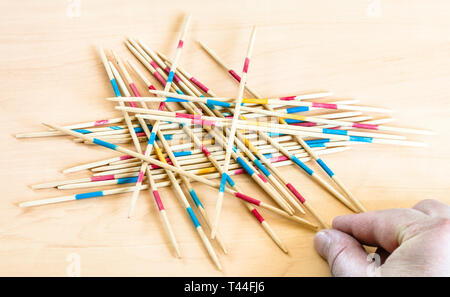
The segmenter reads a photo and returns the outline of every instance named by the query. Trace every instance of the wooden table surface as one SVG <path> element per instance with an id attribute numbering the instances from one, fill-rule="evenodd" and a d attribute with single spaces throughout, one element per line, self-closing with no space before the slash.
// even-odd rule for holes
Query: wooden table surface
<path id="1" fill-rule="evenodd" d="M 180 64 L 221 95 L 235 96 L 238 86 L 200 48 L 196 41 L 201 39 L 234 67 L 241 68 L 252 24 L 259 25 L 252 63 L 249 73 L 249 84 L 265 96 L 291 95 L 316 90 L 330 90 L 339 98 L 360 99 L 362 104 L 393 108 L 397 120 L 393 125 L 432 129 L 439 135 L 425 137 L 412 135 L 411 139 L 427 141 L 429 148 L 411 148 L 383 145 L 357 145 L 349 151 L 324 157 L 327 162 L 369 210 L 397 207 L 410 207 L 422 199 L 432 198 L 449 203 L 449 157 L 450 31 L 450 3 L 446 1 L 402 1 L 398 0 L 304 1 L 99 1 L 1 1 L 0 6 L 0 41 L 1 137 L 0 178 L 2 191 L 0 207 L 0 276 L 64 276 L 73 272 L 74 260 L 79 259 L 81 276 L 133 276 L 329 276 L 328 266 L 313 250 L 313 233 L 277 216 L 264 212 L 266 218 L 291 251 L 289 255 L 282 253 L 240 204 L 231 198 L 225 200 L 220 229 L 229 247 L 230 255 L 219 254 L 224 267 L 223 273 L 216 270 L 183 210 L 170 189 L 161 190 L 184 258 L 175 259 L 148 191 L 141 195 L 135 219 L 126 218 L 130 194 L 24 209 L 17 207 L 20 202 L 77 193 L 83 191 L 31 190 L 29 186 L 40 182 L 88 176 L 86 172 L 63 176 L 61 169 L 115 155 L 103 148 L 73 143 L 68 137 L 15 140 L 15 133 L 44 130 L 40 122 L 67 124 L 119 116 L 104 98 L 113 94 L 94 46 L 100 45 L 131 58 L 122 42 L 126 36 L 139 36 L 155 49 L 172 55 L 184 12 L 192 11 L 193 21 Z M 281 170 L 297 186 L 328 221 L 338 215 L 350 212 L 296 168 L 289 165 Z M 214 210 L 216 190 L 194 184 L 210 213 Z M 238 177 L 238 181 L 247 192 L 266 201 L 267 197 L 246 177 Z"/>

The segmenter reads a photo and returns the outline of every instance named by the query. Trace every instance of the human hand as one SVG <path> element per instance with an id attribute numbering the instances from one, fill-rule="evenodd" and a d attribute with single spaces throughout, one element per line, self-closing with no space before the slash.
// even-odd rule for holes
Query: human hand
<path id="1" fill-rule="evenodd" d="M 364 249 L 361 244 L 378 247 L 376 252 L 380 258 L 380 266 L 377 275 L 382 276 L 450 276 L 450 206 L 434 200 L 423 200 L 410 209 L 393 209 L 374 211 L 365 213 L 340 216 L 335 218 L 333 222 L 333 229 L 326 229 L 317 233 L 314 239 L 314 245 L 318 253 L 328 261 L 333 276 L 373 276 L 373 272 L 369 271 L 371 263 L 370 257 Z"/>

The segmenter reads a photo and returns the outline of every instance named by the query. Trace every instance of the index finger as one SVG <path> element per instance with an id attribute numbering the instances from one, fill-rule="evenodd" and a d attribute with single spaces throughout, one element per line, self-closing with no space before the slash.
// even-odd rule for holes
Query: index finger
<path id="1" fill-rule="evenodd" d="M 381 247 L 390 253 L 396 249 L 399 245 L 399 236 L 406 227 L 414 223 L 427 217 L 424 213 L 414 209 L 399 209 L 393 209 L 373 211 L 364 213 L 339 216 L 333 220 L 333 228 L 334 228 L 351 235 L 364 244 L 372 246 L 377 246 Z"/>

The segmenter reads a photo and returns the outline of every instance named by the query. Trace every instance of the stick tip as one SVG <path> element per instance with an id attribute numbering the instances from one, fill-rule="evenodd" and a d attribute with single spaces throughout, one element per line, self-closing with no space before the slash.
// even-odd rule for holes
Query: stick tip
<path id="1" fill-rule="evenodd" d="M 23 203 L 19 203 L 18 206 L 21 208 L 27 207 L 28 205 L 28 203 L 26 202 L 21 202 Z"/>
<path id="2" fill-rule="evenodd" d="M 196 41 L 201 47 L 206 48 L 206 47 L 202 41 L 200 40 L 196 40 Z"/>

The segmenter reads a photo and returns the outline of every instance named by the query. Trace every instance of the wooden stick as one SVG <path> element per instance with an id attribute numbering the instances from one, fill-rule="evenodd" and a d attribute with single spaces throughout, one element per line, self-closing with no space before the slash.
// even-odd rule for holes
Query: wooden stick
<path id="1" fill-rule="evenodd" d="M 293 115 L 291 114 L 295 111 L 308 111 L 308 109 L 298 110 L 300 109 L 290 110 L 288 108 L 286 113 L 273 110 L 265 110 L 242 106 L 241 109 L 250 113 L 258 113 L 270 116 L 274 116 L 282 118 L 293 119 L 310 122 L 315 122 L 362 129 L 386 131 L 405 133 L 409 133 L 427 135 L 432 135 L 435 133 L 427 130 L 413 129 L 380 125 L 358 124 L 354 124 L 342 121 L 338 121 L 322 119 L 316 117 Z M 150 91 L 159 96 L 166 96 L 166 102 L 184 102 L 179 100 L 201 102 L 210 105 L 216 105 L 231 108 L 232 106 L 236 106 L 236 103 L 231 103 L 217 100 L 217 98 L 211 99 L 205 97 L 201 98 L 154 90 L 156 91 Z M 148 98 L 141 98 L 141 100 L 150 101 L 165 100 L 163 99 L 155 99 L 146 97 Z M 120 98 L 108 98 L 108 100 L 115 101 L 124 101 Z M 332 106 L 336 104 L 328 104 Z M 346 110 L 351 110 L 350 108 Z"/>
<path id="2" fill-rule="evenodd" d="M 182 176 L 182 181 L 187 188 L 190 195 L 193 201 L 207 225 L 208 226 L 210 221 L 207 214 L 205 209 L 199 198 L 189 181 L 189 180 Z M 159 129 L 156 134 L 159 136 L 172 164 L 179 167 L 176 159 L 174 154 L 171 150 L 170 147 L 166 141 L 164 136 Z M 225 254 L 228 254 L 227 249 L 225 244 L 221 236 L 218 236 L 218 242 Z M 129 84 L 136 96 L 141 97 L 130 77 L 128 77 Z M 129 62 L 130 66 L 133 68 L 136 73 L 140 71 L 130 62 Z M 150 83 L 149 88 L 155 89 Z M 144 102 L 142 107 L 147 108 Z M 137 191 L 136 191 L 132 194 L 135 195 Z M 163 160 L 167 161 L 166 159 Z M 145 167 L 148 168 L 148 166 Z"/>
<path id="3" fill-rule="evenodd" d="M 126 168 L 117 169 L 101 170 L 95 173 L 94 172 L 94 176 L 100 176 L 133 172 L 139 170 L 139 166 L 124 167 Z M 270 154 L 270 158 L 269 161 L 277 167 L 292 163 L 288 157 L 282 155 L 277 153 L 278 154 Z M 204 168 L 209 166 L 208 163 L 198 163 L 195 161 L 201 162 L 205 162 L 202 157 L 201 159 L 191 159 L 183 161 L 183 166 L 189 167 L 189 169 L 198 168 Z M 339 152 L 349 149 L 348 147 L 334 147 L 336 148 L 322 149 L 316 152 L 321 155 Z M 296 151 L 291 151 L 293 155 L 301 161 L 306 162 L 310 160 L 307 153 L 296 153 Z M 230 168 L 236 165 L 236 168 L 240 168 L 240 173 L 247 172 L 241 165 L 242 162 L 231 163 Z M 218 156 L 214 154 L 220 164 L 223 165 L 223 156 Z M 151 169 L 159 169 L 159 167 L 155 165 L 151 165 Z M 206 172 L 199 172 L 194 174 L 202 174 Z M 205 170 L 209 171 L 212 168 L 206 168 Z M 282 162 L 282 164 L 278 164 L 278 162 Z M 286 161 L 287 163 L 283 162 Z"/>
<path id="4" fill-rule="evenodd" d="M 252 175 L 252 177 L 271 197 L 275 199 L 276 202 L 282 202 L 282 199 L 281 201 L 276 199 L 276 192 L 274 192 L 268 188 L 264 183 L 263 185 L 263 181 L 259 179 L 256 175 Z M 145 46 L 141 41 L 140 43 L 147 53 L 152 56 L 153 59 L 154 57 L 156 62 L 157 60 L 157 63 L 161 63 L 152 55 L 152 51 Z M 162 63 L 158 69 L 162 69 L 164 65 L 163 63 Z M 190 89 L 186 87 L 186 86 L 182 87 L 187 91 Z M 289 206 L 287 204 L 285 205 L 281 204 L 280 206 L 285 207 Z M 182 81 L 178 81 L 180 85 L 183 85 Z M 292 209 L 284 209 L 287 211 L 292 211 Z M 181 91 L 177 89 L 176 91 L 181 94 Z M 167 69 L 167 66 L 163 68 Z M 269 233 L 267 229 L 265 228 L 268 233 Z M 176 76 L 174 76 L 175 80 Z M 163 75 L 163 73 L 160 74 Z"/>
<path id="5" fill-rule="evenodd" d="M 210 256 L 217 266 L 221 271 L 221 265 L 215 252 L 211 244 L 207 239 L 205 235 L 202 227 L 198 221 L 178 183 L 175 182 L 175 177 L 173 173 L 169 171 L 167 171 L 169 178 L 173 184 L 176 191 L 192 220 L 196 229 L 200 236 Z M 175 61 L 178 61 L 190 21 L 191 17 L 189 14 L 185 19 L 181 32 L 182 32 L 180 37 L 175 56 Z M 167 91 L 171 88 L 174 72 L 173 72 L 176 68 L 176 63 L 172 68 L 168 78 L 165 84 L 164 90 Z M 152 131 L 153 141 L 159 130 L 159 126 L 160 122 L 156 121 L 153 125 Z M 159 134 L 162 142 L 169 156 L 173 156 L 169 146 L 164 142 L 165 140 L 163 135 Z M 152 143 L 158 156 L 162 153 L 156 143 Z M 146 152 L 149 151 L 148 155 L 150 154 L 152 145 L 149 139 L 149 146 Z M 190 185 L 188 181 L 185 177 L 182 177 L 183 182 L 188 186 Z M 160 109 L 164 109 L 164 103 L 161 103 Z M 135 199 L 132 202 L 136 200 L 138 194 L 134 194 Z M 173 159 L 174 165 L 177 165 L 175 159 Z M 166 162 L 165 158 L 159 160 L 165 162 Z M 133 202 L 129 211 L 132 211 Z M 190 191 L 193 191 L 192 186 Z"/>
<path id="6" fill-rule="evenodd" d="M 160 216 L 164 224 L 165 228 L 175 252 L 177 257 L 181 259 L 181 255 L 178 243 L 174 234 L 173 229 L 168 218 L 164 205 L 158 191 L 156 184 L 152 178 L 150 171 L 146 171 L 148 172 L 148 180 L 152 191 L 152 195 L 157 206 L 159 211 Z M 125 85 L 125 84 L 120 75 L 110 61 L 111 68 L 122 90 L 125 94 L 128 98 L 131 95 Z M 131 134 L 135 145 L 135 147 L 138 153 L 142 152 L 139 142 L 134 141 L 133 134 Z M 139 121 L 144 131 L 149 130 L 144 120 Z M 119 66 L 123 66 L 120 64 L 120 60 L 117 55 L 113 52 L 113 56 L 114 55 Z M 138 183 L 135 188 L 134 193 L 137 188 L 141 189 L 141 183 Z M 129 103 L 132 107 L 136 107 L 133 101 Z M 124 114 L 124 118 L 127 120 L 128 114 Z M 136 181 L 138 181 L 143 178 L 139 176 Z M 123 74 L 128 75 L 126 72 Z"/>
<path id="7" fill-rule="evenodd" d="M 319 93 L 314 93 L 295 96 L 275 98 L 243 98 L 242 103 L 247 104 L 268 105 L 266 104 L 285 106 L 300 106 L 307 107 L 305 111 L 311 110 L 328 109 L 337 110 L 360 111 L 383 113 L 391 113 L 393 110 L 388 109 L 372 107 L 333 103 L 312 102 L 300 101 L 299 100 L 323 98 L 332 94 L 328 92 L 321 92 Z M 220 105 L 221 102 L 227 102 L 234 106 L 236 105 L 236 98 L 228 97 L 219 97 L 215 96 L 198 98 L 191 96 L 170 93 L 162 91 L 155 91 L 158 95 L 175 98 L 190 100 L 201 100 L 206 103 L 207 100 L 215 101 L 219 101 L 217 105 Z"/>
<path id="8" fill-rule="evenodd" d="M 43 124 L 51 128 L 64 132 L 67 134 L 72 136 L 85 138 L 87 140 L 101 146 L 117 151 L 127 154 L 129 154 L 144 161 L 151 163 L 174 172 L 188 177 L 192 179 L 212 187 L 219 188 L 221 184 L 209 180 L 194 174 L 190 173 L 161 161 L 148 157 L 134 151 L 102 141 L 101 139 L 93 138 L 92 139 L 87 136 L 81 134 L 68 129 L 62 128 L 64 127 L 48 124 Z M 283 216 L 290 216 L 287 213 L 277 208 L 261 202 L 258 200 L 250 197 L 246 195 L 226 187 L 225 191 L 234 195 L 235 197 L 265 208 L 279 214 Z M 23 204 L 20 206 L 30 206 L 27 204 Z M 31 204 L 34 205 L 40 205 L 38 204 Z"/>
<path id="9" fill-rule="evenodd" d="M 134 167 L 131 167 L 132 171 L 127 173 L 100 172 L 92 177 L 77 179 L 58 181 L 49 182 L 32 186 L 33 189 L 39 189 L 59 187 L 63 187 L 69 189 L 68 185 L 78 185 L 75 187 L 70 187 L 72 188 L 95 187 L 93 186 L 101 185 L 122 184 L 123 182 L 114 181 L 125 178 L 137 177 L 139 168 L 138 166 Z M 202 168 L 202 172 L 199 173 L 197 169 L 197 174 L 201 174 L 214 171 L 207 167 L 212 163 L 206 163 L 196 164 L 199 162 L 204 162 L 204 160 L 197 159 L 191 160 L 187 159 L 187 163 L 182 162 L 182 169 L 189 172 L 195 172 L 197 168 Z M 275 167 L 279 167 L 292 164 L 293 163 L 286 158 L 278 156 L 281 154 L 276 154 L 277 156 L 272 157 L 269 159 Z M 165 179 L 167 177 L 162 169 L 157 169 L 160 167 L 153 167 L 154 180 Z M 320 155 L 340 152 L 350 148 L 336 148 L 332 149 L 329 149 L 317 151 Z M 231 175 L 238 175 L 244 173 L 242 168 L 238 164 L 234 163 L 229 168 L 237 168 Z M 306 162 L 311 159 L 307 155 L 307 153 L 297 154 L 296 155 L 302 162 Z M 207 175 L 202 176 L 209 179 L 220 177 L 219 174 L 211 174 Z M 217 160 L 221 160 L 220 157 L 225 157 L 212 152 L 210 156 L 214 156 Z M 223 161 L 218 161 L 220 166 L 222 165 Z M 190 164 L 195 164 L 195 166 L 185 166 Z M 112 183 L 108 183 L 108 181 L 112 181 Z"/>
<path id="10" fill-rule="evenodd" d="M 275 168 L 272 163 L 267 160 L 260 150 L 255 148 L 255 146 L 248 141 L 248 138 L 244 138 L 245 143 L 252 149 L 265 164 L 269 166 L 274 173 L 281 181 L 285 183 L 286 187 L 294 194 L 299 201 L 307 207 L 307 208 L 313 215 L 321 224 L 324 228 L 328 228 L 328 224 L 321 218 L 315 210 L 305 199 L 297 190 L 291 183 L 287 182 Z M 215 97 L 215 94 L 205 86 L 197 80 L 195 80 L 199 85 L 204 87 L 204 91 Z M 262 133 L 257 134 L 261 136 L 267 141 L 267 135 Z M 181 75 L 181 76 L 183 80 L 183 75 Z M 286 197 L 290 197 L 289 195 Z M 242 136 L 239 137 L 242 138 Z"/>
<path id="11" fill-rule="evenodd" d="M 251 151 L 249 151 L 241 141 L 245 141 L 242 134 L 240 132 L 236 132 L 237 137 L 235 141 L 239 149 L 241 149 L 250 159 L 264 174 L 272 183 L 285 198 L 301 212 L 304 214 L 305 212 L 301 207 L 289 194 L 282 186 L 259 161 L 253 154 Z M 180 73 L 179 76 L 182 81 L 185 82 L 189 89 L 193 91 L 197 96 L 201 96 L 201 93 L 197 92 L 194 86 L 185 78 L 183 74 Z M 220 117 L 224 117 L 222 113 L 218 112 L 214 113 L 210 111 L 211 114 L 215 114 Z M 208 106 L 203 105 L 202 108 L 209 110 Z M 196 98 L 195 96 L 191 98 Z M 202 102 L 205 103 L 207 102 Z"/>
<path id="12" fill-rule="evenodd" d="M 112 85 L 115 93 L 117 97 L 120 97 L 121 95 L 116 81 L 117 77 L 116 78 L 112 75 L 114 74 L 118 75 L 117 71 L 112 64 L 112 63 L 107 61 L 106 57 L 102 48 L 99 48 L 99 51 L 101 59 L 103 63 L 109 79 L 110 79 Z M 129 116 L 126 112 L 123 112 L 123 117 L 129 129 L 129 131 L 133 139 L 136 148 L 140 153 L 140 145 L 135 132 L 132 126 L 131 120 Z M 120 105 L 120 106 L 124 106 L 124 105 L 123 101 Z"/>
<path id="13" fill-rule="evenodd" d="M 234 115 L 232 120 L 230 133 L 228 137 L 226 151 L 225 159 L 225 163 L 221 180 L 221 186 L 219 190 L 219 194 L 216 206 L 215 219 L 213 224 L 213 228 L 211 234 L 211 238 L 214 238 L 216 233 L 220 217 L 221 209 L 222 209 L 223 197 L 227 180 L 229 164 L 234 143 L 234 138 L 236 133 L 237 127 L 237 123 L 239 116 L 240 109 L 245 85 L 247 79 L 247 75 L 249 64 L 253 49 L 255 38 L 256 31 L 256 27 L 253 27 L 249 44 L 246 56 L 242 73 L 242 79 L 240 83 L 237 98 L 237 104 Z"/>
<path id="14" fill-rule="evenodd" d="M 280 248 L 285 252 L 287 252 L 287 250 L 280 240 L 276 234 L 271 228 L 269 224 L 264 219 L 255 208 L 248 203 L 243 202 L 247 208 L 255 217 L 260 223 L 263 228 Z M 215 165 L 214 161 L 202 143 L 197 139 L 197 146 L 198 144 L 202 148 L 202 152 L 209 158 L 211 162 Z M 149 86 L 149 89 L 153 89 L 148 81 L 143 75 L 138 72 L 137 71 L 138 74 L 144 82 L 145 84 Z M 190 134 L 191 132 L 192 131 L 185 126 L 184 125 L 183 130 Z M 195 143 L 196 139 L 194 136 L 194 141 Z M 233 187 L 233 189 L 238 189 L 234 187 Z"/>
<path id="15" fill-rule="evenodd" d="M 290 190 L 297 196 L 298 198 L 299 196 L 298 190 L 297 192 L 295 189 L 295 188 Z M 298 200 L 302 201 L 303 200 L 304 202 L 304 198 L 300 195 L 300 199 Z M 322 220 L 319 218 L 318 218 L 321 223 L 325 226 L 327 225 L 323 224 L 323 220 Z M 287 185 L 289 188 L 294 187 L 290 184 L 287 184 Z M 185 98 L 188 96 L 184 96 L 182 97 L 177 97 L 180 98 Z M 166 94 L 161 94 L 164 95 L 171 95 L 168 93 Z M 246 144 L 250 144 L 247 140 L 246 143 Z M 269 167 L 270 167 L 270 165 L 272 164 L 268 163 Z M 181 75 L 182 79 L 184 78 Z M 280 178 L 282 177 L 278 175 Z M 262 157 L 264 158 L 263 155 Z M 193 98 L 195 98 L 194 96 Z M 262 160 L 264 160 L 263 158 Z M 261 157 L 260 158 L 261 160 Z"/>
<path id="16" fill-rule="evenodd" d="M 372 143 L 377 143 L 401 145 L 408 146 L 423 147 L 427 146 L 425 143 L 401 140 L 405 137 L 389 134 L 373 133 L 350 131 L 335 129 L 325 129 L 313 127 L 308 127 L 260 122 L 250 121 L 243 121 L 239 120 L 237 126 L 240 129 L 247 129 L 257 131 L 264 131 L 276 133 L 282 133 L 292 135 L 298 135 L 322 138 L 326 135 L 326 138 L 331 138 L 350 141 Z M 161 120 L 182 123 L 193 124 L 197 124 L 209 126 L 226 127 L 231 125 L 230 121 L 226 119 L 206 117 L 207 116 L 194 116 L 187 114 L 182 114 L 162 113 L 158 111 L 127 107 L 116 107 L 116 109 L 131 112 L 138 113 L 137 117 L 155 120 Z"/>
<path id="17" fill-rule="evenodd" d="M 357 206 L 359 210 L 364 212 L 365 208 L 362 205 L 349 191 L 344 185 L 341 180 L 337 178 L 333 171 L 319 158 L 309 146 L 301 137 L 297 137 L 297 139 L 302 146 L 320 166 L 336 183 L 346 194 L 353 203 Z M 262 98 L 258 94 L 250 89 L 250 91 L 256 98 Z M 221 65 L 231 73 L 232 70 L 227 67 L 223 62 L 220 62 Z M 268 105 L 263 106 L 271 112 L 274 110 Z M 280 123 L 288 125 L 283 118 L 280 118 Z M 219 59 L 217 55 L 213 55 L 213 58 L 218 61 Z M 202 45 L 203 48 L 207 49 L 208 52 L 211 52 L 206 46 Z M 347 206 L 346 200 L 342 200 Z M 237 77 L 233 75 L 234 78 L 237 79 Z M 247 88 L 249 90 L 248 85 Z M 362 126 L 357 126 L 360 127 Z M 369 126 L 364 126 L 367 127 Z"/>

